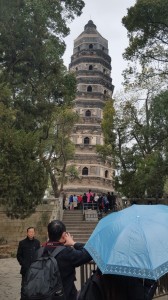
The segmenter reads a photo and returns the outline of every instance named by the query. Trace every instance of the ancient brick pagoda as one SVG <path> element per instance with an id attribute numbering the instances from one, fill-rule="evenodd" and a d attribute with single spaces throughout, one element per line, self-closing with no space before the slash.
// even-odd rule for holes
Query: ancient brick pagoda
<path id="1" fill-rule="evenodd" d="M 106 192 L 110 192 L 114 190 L 113 185 L 113 170 L 112 161 L 110 156 L 104 163 L 96 151 L 96 145 L 103 145 L 104 141 L 103 135 L 101 127 L 101 123 L 103 116 L 103 108 L 106 101 L 112 97 L 114 86 L 112 85 L 111 70 L 111 59 L 108 53 L 108 41 L 101 36 L 92 20 L 90 20 L 85 26 L 83 32 L 75 39 L 74 44 L 73 55 L 71 56 L 70 71 L 75 72 L 77 79 L 77 92 L 75 102 L 75 111 L 77 111 L 80 116 L 80 121 L 74 126 L 71 139 L 75 145 L 75 156 L 73 160 L 69 161 L 69 165 L 75 165 L 79 174 L 79 179 L 69 178 L 67 183 L 64 187 L 65 192 L 68 194 L 82 194 L 90 189 L 95 193 Z"/>

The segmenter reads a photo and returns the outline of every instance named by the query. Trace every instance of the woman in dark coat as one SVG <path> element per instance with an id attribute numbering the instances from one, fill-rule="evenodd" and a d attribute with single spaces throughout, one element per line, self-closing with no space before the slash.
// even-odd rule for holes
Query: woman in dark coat
<path id="1" fill-rule="evenodd" d="M 100 271 L 101 270 L 97 270 L 91 277 L 83 286 L 80 293 L 78 300 L 135 300 L 152 300 L 157 287 L 157 282 L 153 280 L 143 279 L 132 277 L 116 275 L 102 275 Z"/>
<path id="2" fill-rule="evenodd" d="M 152 300 L 157 287 L 157 282 L 153 280 L 145 279 L 138 278 L 125 276 L 115 275 L 103 275 L 102 278 L 102 282 L 103 288 L 105 295 L 105 299 L 110 300 L 114 299 L 115 300 Z"/>

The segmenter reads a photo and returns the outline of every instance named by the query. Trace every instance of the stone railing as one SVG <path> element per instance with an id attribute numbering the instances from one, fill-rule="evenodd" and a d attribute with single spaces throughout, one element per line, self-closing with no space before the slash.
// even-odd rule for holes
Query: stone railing
<path id="1" fill-rule="evenodd" d="M 122 198 L 123 209 L 124 208 L 125 208 L 133 204 L 149 204 L 147 205 L 156 204 L 161 204 L 168 205 L 168 198 L 156 198 L 152 197 L 154 198 Z"/>
<path id="2" fill-rule="evenodd" d="M 57 198 L 53 198 L 49 199 L 51 198 L 46 199 L 47 202 L 51 204 L 53 204 L 53 208 L 50 219 L 50 223 L 52 220 L 59 219 L 57 220 L 62 220 L 63 216 L 63 198 L 61 197 Z"/>

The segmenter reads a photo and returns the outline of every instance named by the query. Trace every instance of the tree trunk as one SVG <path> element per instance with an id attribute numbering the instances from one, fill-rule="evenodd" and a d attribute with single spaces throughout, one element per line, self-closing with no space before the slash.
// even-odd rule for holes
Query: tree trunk
<path id="1" fill-rule="evenodd" d="M 52 171 L 53 170 L 49 170 L 50 177 L 51 181 L 52 188 L 54 193 L 55 198 L 59 197 L 60 191 L 59 193 L 57 179 L 56 178 Z"/>

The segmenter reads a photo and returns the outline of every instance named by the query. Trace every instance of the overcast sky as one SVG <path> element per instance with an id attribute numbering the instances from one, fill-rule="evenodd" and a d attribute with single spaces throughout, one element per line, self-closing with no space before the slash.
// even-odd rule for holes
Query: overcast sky
<path id="1" fill-rule="evenodd" d="M 121 83 L 123 80 L 121 73 L 126 68 L 127 62 L 123 60 L 122 55 L 124 51 L 128 44 L 127 32 L 125 28 L 121 22 L 123 16 L 127 15 L 127 8 L 134 5 L 136 2 L 136 0 L 85 0 L 85 7 L 81 16 L 76 18 L 73 22 L 69 24 L 71 31 L 69 35 L 65 40 L 67 46 L 66 51 L 64 55 L 64 62 L 67 67 L 69 66 L 70 60 L 73 50 L 74 41 L 84 29 L 84 27 L 88 22 L 91 19 L 97 27 L 98 32 L 105 38 L 108 40 L 109 55 L 111 56 L 112 60 L 112 74 L 111 74 L 115 88 L 114 92 L 119 91 L 122 87 Z"/>

